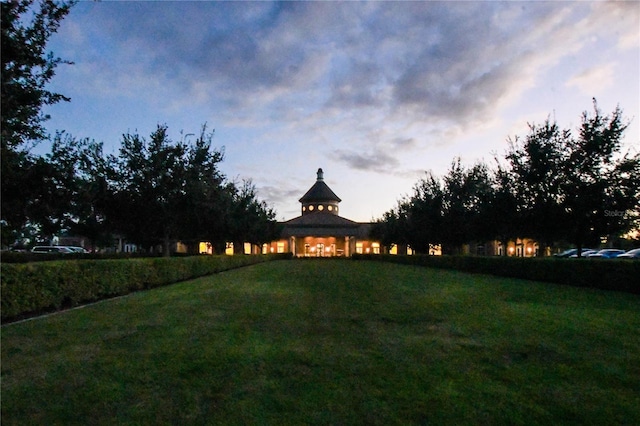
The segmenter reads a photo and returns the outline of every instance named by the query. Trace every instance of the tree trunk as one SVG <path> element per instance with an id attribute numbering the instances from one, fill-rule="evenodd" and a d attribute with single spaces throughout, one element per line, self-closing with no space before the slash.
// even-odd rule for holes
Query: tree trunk
<path id="1" fill-rule="evenodd" d="M 163 239 L 163 257 L 170 257 L 171 253 L 170 254 L 170 249 L 171 243 L 170 238 L 168 234 L 165 234 L 164 238 Z"/>

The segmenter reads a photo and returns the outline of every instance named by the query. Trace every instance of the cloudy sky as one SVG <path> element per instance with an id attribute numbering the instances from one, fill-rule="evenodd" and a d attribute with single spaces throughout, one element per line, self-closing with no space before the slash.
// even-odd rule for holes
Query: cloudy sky
<path id="1" fill-rule="evenodd" d="M 549 116 L 563 128 L 577 128 L 583 111 L 591 110 L 593 97 L 607 115 L 619 104 L 631 124 L 624 140 L 629 149 L 640 147 L 640 2 L 284 2 L 102 2 L 77 3 L 48 45 L 55 54 L 76 64 L 60 66 L 50 88 L 71 97 L 71 102 L 49 107 L 49 131 L 63 130 L 79 138 L 89 138 L 104 142 L 107 151 L 116 152 L 124 132 L 137 132 L 147 137 L 159 123 L 166 123 L 173 138 L 199 131 L 204 122 L 215 131 L 214 145 L 226 149 L 221 169 L 231 179 L 252 178 L 262 198 L 277 210 L 279 220 L 299 215 L 299 199 L 315 181 L 317 168 L 323 167 L 327 184 L 342 198 L 341 215 L 356 221 L 369 221 L 395 206 L 428 169 L 442 176 L 456 155 L 467 165 L 505 153 L 508 137 L 527 135 L 527 123 L 541 123 Z"/>

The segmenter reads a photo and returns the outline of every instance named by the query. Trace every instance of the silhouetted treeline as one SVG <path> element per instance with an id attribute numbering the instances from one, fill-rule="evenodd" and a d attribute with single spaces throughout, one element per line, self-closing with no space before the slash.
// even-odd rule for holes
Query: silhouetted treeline
<path id="1" fill-rule="evenodd" d="M 587 245 L 598 246 L 602 241 L 619 236 L 639 226 L 640 210 L 640 153 L 622 153 L 622 136 L 628 124 L 623 121 L 621 109 L 616 108 L 610 116 L 603 116 L 594 99 L 592 113 L 583 112 L 580 126 L 575 133 L 561 128 L 549 119 L 542 125 L 529 124 L 529 135 L 508 139 L 509 147 L 503 158 L 496 157 L 492 168 L 482 162 L 466 168 L 459 158 L 454 159 L 446 175 L 439 177 L 429 172 L 414 186 L 413 194 L 399 201 L 396 207 L 388 211 L 375 224 L 373 234 L 385 244 L 408 244 L 417 252 L 428 253 L 429 245 L 442 245 L 444 253 L 460 253 L 463 244 L 496 240 L 504 244 L 517 238 L 532 238 L 539 242 L 541 255 L 544 248 L 567 242 L 581 248 Z"/>
<path id="2" fill-rule="evenodd" d="M 271 240 L 277 234 L 274 210 L 258 199 L 252 181 L 230 182 L 219 170 L 218 165 L 223 159 L 223 151 L 212 149 L 211 142 L 213 133 L 207 133 L 205 125 L 194 144 L 169 139 L 166 126 L 159 126 L 147 139 L 137 134 L 124 134 L 118 155 L 104 155 L 103 144 L 86 139 L 76 139 L 61 132 L 52 138 L 51 152 L 43 156 L 32 154 L 32 146 L 49 139 L 43 124 L 49 117 L 41 111 L 44 106 L 70 100 L 63 95 L 46 90 L 46 86 L 54 76 L 57 65 L 70 63 L 46 51 L 48 41 L 75 2 L 36 2 L 32 0 L 2 1 L 2 70 L 1 147 L 2 197 L 0 221 L 3 247 L 26 241 L 31 243 L 44 242 L 61 233 L 87 237 L 97 246 L 108 246 L 115 234 L 143 247 L 164 246 L 163 253 L 168 254 L 170 244 L 175 241 L 190 242 L 209 241 L 221 252 L 226 241 L 236 242 L 233 247 L 242 248 L 242 241 L 258 244 Z"/>
<path id="3" fill-rule="evenodd" d="M 124 134 L 117 155 L 104 155 L 102 144 L 87 139 L 79 140 L 60 133 L 54 138 L 51 153 L 38 160 L 43 165 L 41 174 L 34 169 L 33 177 L 41 187 L 40 196 L 28 201 L 24 225 L 36 226 L 39 238 L 48 239 L 63 232 L 89 238 L 95 246 L 110 246 L 113 235 L 118 235 L 144 248 L 163 245 L 163 253 L 169 253 L 174 242 L 192 243 L 191 247 L 196 251 L 199 241 L 210 241 L 218 252 L 223 252 L 226 242 L 236 242 L 239 248 L 244 241 L 259 244 L 273 240 L 277 234 L 275 212 L 257 197 L 255 187 L 250 180 L 239 182 L 229 181 L 220 171 L 218 166 L 224 156 L 222 150 L 212 149 L 213 132 L 207 132 L 205 125 L 194 143 L 170 140 L 165 125 L 159 125 L 147 140 L 138 134 Z"/>

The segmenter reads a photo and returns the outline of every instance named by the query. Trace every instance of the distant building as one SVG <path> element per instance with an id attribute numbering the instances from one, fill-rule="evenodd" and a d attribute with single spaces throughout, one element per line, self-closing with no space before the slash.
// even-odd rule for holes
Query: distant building
<path id="1" fill-rule="evenodd" d="M 280 223 L 283 228 L 280 239 L 263 246 L 263 253 L 291 253 L 295 256 L 302 257 L 319 257 L 350 256 L 355 253 L 364 253 L 379 254 L 381 249 L 379 241 L 373 241 L 368 237 L 373 224 L 352 221 L 339 215 L 339 204 L 342 200 L 334 193 L 324 181 L 324 174 L 321 168 L 317 170 L 317 180 L 305 194 L 298 200 L 301 204 L 301 215 L 290 220 Z"/>

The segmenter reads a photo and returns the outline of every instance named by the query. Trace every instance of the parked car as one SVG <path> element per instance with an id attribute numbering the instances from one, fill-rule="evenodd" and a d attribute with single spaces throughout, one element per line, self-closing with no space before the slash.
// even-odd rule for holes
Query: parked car
<path id="1" fill-rule="evenodd" d="M 553 256 L 557 258 L 568 258 L 574 255 L 576 255 L 577 258 L 577 253 L 578 249 L 576 248 L 572 248 L 574 249 L 570 249 L 563 251 L 564 252 L 554 254 Z M 587 248 L 583 248 L 582 251 L 583 256 L 586 251 L 594 251 L 593 249 Z"/>
<path id="2" fill-rule="evenodd" d="M 640 259 L 640 248 L 636 248 L 638 249 L 633 249 L 626 252 L 616 257 L 618 259 Z"/>
<path id="3" fill-rule="evenodd" d="M 67 254 L 74 253 L 74 251 L 69 248 L 65 246 L 36 246 L 32 248 L 31 252 L 36 253 L 58 253 Z"/>
<path id="4" fill-rule="evenodd" d="M 589 249 L 585 250 L 584 248 L 581 253 L 581 257 L 584 258 L 585 258 L 589 255 L 597 252 L 597 250 Z M 576 254 L 572 254 L 574 255 L 569 256 L 569 258 L 578 258 L 578 255 Z"/>
<path id="5" fill-rule="evenodd" d="M 84 247 L 74 246 L 65 246 L 73 252 L 78 253 L 89 253 L 89 251 L 83 248 Z"/>
<path id="6" fill-rule="evenodd" d="M 615 258 L 620 255 L 626 252 L 623 251 L 625 250 L 615 249 L 604 249 L 597 252 L 589 254 L 587 257 L 590 258 L 603 258 L 608 259 Z"/>

